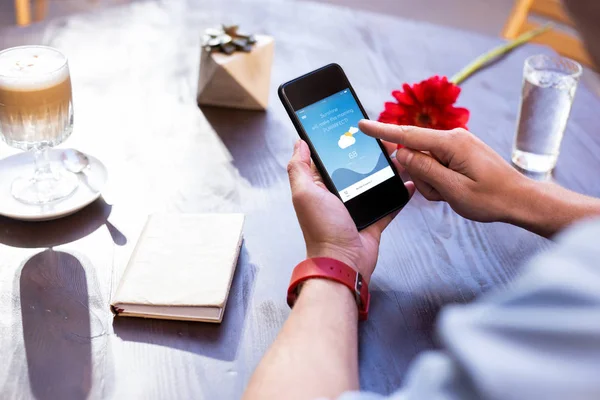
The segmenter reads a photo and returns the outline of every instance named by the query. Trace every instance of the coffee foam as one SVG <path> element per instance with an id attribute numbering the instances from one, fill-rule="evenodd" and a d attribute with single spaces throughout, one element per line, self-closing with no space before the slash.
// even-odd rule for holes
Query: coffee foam
<path id="1" fill-rule="evenodd" d="M 65 56 L 56 50 L 48 47 L 38 46 L 24 46 L 10 49 L 0 52 L 0 89 L 29 91 L 45 89 L 56 85 L 66 80 L 69 76 L 69 72 Z"/>

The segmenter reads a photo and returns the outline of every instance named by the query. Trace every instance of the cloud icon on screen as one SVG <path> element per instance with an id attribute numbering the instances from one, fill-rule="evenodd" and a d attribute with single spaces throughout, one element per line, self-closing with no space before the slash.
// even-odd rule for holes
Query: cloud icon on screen
<path id="1" fill-rule="evenodd" d="M 343 134 L 340 138 L 338 142 L 338 146 L 342 149 L 344 149 L 353 145 L 356 141 L 356 140 L 353 136 L 348 134 Z"/>
<path id="2" fill-rule="evenodd" d="M 358 128 L 354 127 L 350 127 L 348 131 L 341 136 L 338 142 L 338 146 L 342 149 L 348 148 L 349 147 L 353 145 L 356 141 L 356 140 L 353 136 L 354 134 L 358 132 Z"/>

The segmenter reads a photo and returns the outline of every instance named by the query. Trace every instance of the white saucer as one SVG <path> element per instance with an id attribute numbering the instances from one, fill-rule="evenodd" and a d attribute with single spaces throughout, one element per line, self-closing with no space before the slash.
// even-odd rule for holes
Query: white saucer
<path id="1" fill-rule="evenodd" d="M 52 220 L 73 214 L 99 198 L 107 180 L 107 169 L 97 158 L 86 154 L 89 159 L 89 166 L 81 173 L 77 174 L 79 181 L 79 185 L 72 195 L 62 200 L 44 205 L 30 205 L 19 201 L 11 195 L 11 185 L 15 178 L 33 175 L 33 154 L 29 152 L 24 152 L 0 160 L 0 215 L 19 220 L 36 221 Z M 51 149 L 49 155 L 51 162 L 61 164 L 62 149 Z"/>

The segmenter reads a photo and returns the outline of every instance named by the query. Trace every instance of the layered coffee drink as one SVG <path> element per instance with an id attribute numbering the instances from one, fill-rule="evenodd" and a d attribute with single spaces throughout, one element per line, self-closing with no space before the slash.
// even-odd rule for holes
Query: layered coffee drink
<path id="1" fill-rule="evenodd" d="M 11 192 L 14 198 L 24 203 L 38 206 L 65 199 L 77 189 L 79 180 L 76 175 L 68 171 L 57 162 L 51 162 L 49 155 L 50 148 L 61 143 L 71 135 L 73 125 L 72 89 L 67 58 L 58 50 L 43 46 L 22 46 L 8 49 L 0 52 L 0 137 L 10 146 L 32 152 L 32 175 L 19 177 L 14 180 L 11 186 Z"/>
<path id="2" fill-rule="evenodd" d="M 70 75 L 66 57 L 57 50 L 42 46 L 22 46 L 0 52 L 0 135 L 8 145 L 25 150 L 54 146 L 63 142 L 72 133 L 73 119 L 72 94 Z"/>

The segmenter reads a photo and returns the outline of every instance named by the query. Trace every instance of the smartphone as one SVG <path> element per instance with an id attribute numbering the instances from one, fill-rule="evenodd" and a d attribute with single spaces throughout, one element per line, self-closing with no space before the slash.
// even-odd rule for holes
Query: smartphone
<path id="1" fill-rule="evenodd" d="M 308 143 L 313 161 L 321 175 L 328 189 L 344 203 L 358 229 L 363 229 L 385 216 L 403 207 L 409 201 L 409 194 L 381 142 L 377 139 L 367 136 L 358 129 L 358 122 L 368 117 L 342 68 L 336 64 L 330 64 L 281 85 L 278 91 L 279 97 L 301 138 Z"/>

